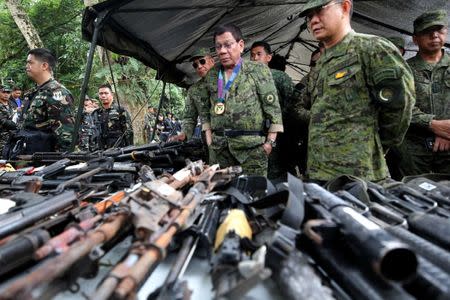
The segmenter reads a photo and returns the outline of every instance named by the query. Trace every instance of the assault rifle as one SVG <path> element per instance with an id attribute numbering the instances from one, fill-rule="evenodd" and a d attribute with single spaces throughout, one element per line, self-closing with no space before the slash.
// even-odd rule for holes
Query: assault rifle
<path id="1" fill-rule="evenodd" d="M 69 245 L 98 224 L 102 219 L 104 214 L 117 204 L 126 195 L 122 190 L 109 197 L 95 204 L 91 204 L 81 203 L 80 206 L 68 212 L 60 214 L 48 222 L 45 221 L 36 225 L 6 242 L 5 245 L 0 246 L 0 275 L 3 275 L 14 269 L 33 261 L 35 262 L 43 259 L 51 254 L 62 253 L 68 249 Z"/>
<path id="2" fill-rule="evenodd" d="M 449 225 L 450 211 L 437 205 L 439 204 L 432 199 L 403 184 L 396 186 L 387 190 L 380 186 L 373 183 L 368 183 L 368 192 L 372 201 L 378 203 L 392 212 L 397 214 L 406 219 L 410 230 L 415 233 L 447 249 L 450 249 L 450 234 Z"/>
<path id="3" fill-rule="evenodd" d="M 204 200 L 206 202 L 199 207 L 199 212 L 194 215 L 193 219 L 195 219 L 194 223 L 187 229 L 178 235 L 182 242 L 178 251 L 178 255 L 169 272 L 163 285 L 149 295 L 148 299 L 162 300 L 167 299 L 190 299 L 191 292 L 188 287 L 186 281 L 180 281 L 195 252 L 198 256 L 210 258 L 213 247 L 214 237 L 216 232 L 219 220 L 219 205 L 224 196 L 217 196 L 213 195 Z"/>
<path id="4" fill-rule="evenodd" d="M 74 162 L 84 162 L 100 158 L 110 157 L 117 161 L 128 161 L 147 162 L 154 163 L 156 168 L 160 165 L 175 165 L 179 168 L 184 167 L 184 159 L 189 158 L 193 160 L 201 159 L 205 157 L 202 141 L 192 140 L 185 142 L 173 142 L 151 143 L 139 146 L 129 146 L 122 148 L 113 148 L 103 151 L 99 151 L 91 153 L 87 152 L 75 152 L 71 153 L 55 152 L 36 152 L 31 155 L 22 155 L 18 156 L 18 161 L 27 161 L 35 163 L 43 163 L 54 162 L 66 158 Z"/>
<path id="5" fill-rule="evenodd" d="M 345 190 L 334 193 L 352 206 L 366 217 L 379 225 L 390 234 L 410 246 L 418 255 L 419 264 L 416 276 L 409 281 L 402 284 L 409 293 L 420 299 L 444 299 L 448 298 L 450 292 L 450 288 L 447 284 L 450 280 L 450 254 L 441 248 L 407 230 L 407 220 L 395 213 L 377 203 L 372 203 L 367 206 Z"/>
<path id="6" fill-rule="evenodd" d="M 381 227 L 358 212 L 353 205 L 313 183 L 305 183 L 307 221 L 304 226 L 304 235 L 300 242 L 303 247 L 331 280 L 331 284 L 335 292 L 344 298 L 373 299 L 413 299 L 410 295 L 396 283 L 403 282 L 414 277 L 417 271 L 418 259 L 416 255 L 409 246 L 392 236 Z M 358 258 L 355 262 L 354 254 Z"/>
<path id="7" fill-rule="evenodd" d="M 145 184 L 142 190 L 130 195 L 128 202 L 135 216 L 134 221 L 137 241 L 128 255 L 121 263 L 114 268 L 92 297 L 94 299 L 107 299 L 112 296 L 118 299 L 124 299 L 130 296 L 139 286 L 164 256 L 165 250 L 179 229 L 184 226 L 194 211 L 202 202 L 207 194 L 217 185 L 228 181 L 240 171 L 232 168 L 218 170 L 218 164 L 206 169 L 198 176 L 196 181 L 184 197 L 175 191 L 171 186 L 165 185 L 158 181 L 150 182 L 150 186 Z"/>

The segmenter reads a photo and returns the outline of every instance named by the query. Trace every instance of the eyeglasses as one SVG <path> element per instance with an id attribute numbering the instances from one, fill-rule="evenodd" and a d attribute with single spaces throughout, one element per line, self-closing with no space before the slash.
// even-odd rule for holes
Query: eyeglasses
<path id="1" fill-rule="evenodd" d="M 206 59 L 202 58 L 198 60 L 199 64 L 196 62 L 195 61 L 192 65 L 194 69 L 196 69 L 201 65 L 205 65 L 206 63 Z"/>
<path id="2" fill-rule="evenodd" d="M 0 92 L 10 94 L 12 92 L 3 90 Z"/>
<path id="3" fill-rule="evenodd" d="M 323 16 L 325 9 L 334 5 L 343 3 L 343 1 L 337 1 L 335 2 L 331 2 L 327 4 L 310 10 L 306 16 L 306 21 L 309 23 L 315 15 L 318 15 L 319 17 Z"/>
<path id="4" fill-rule="evenodd" d="M 233 45 L 237 43 L 238 42 L 234 41 L 232 42 L 227 42 L 222 45 L 220 44 L 216 44 L 215 47 L 216 51 L 220 51 L 222 49 L 220 48 L 225 48 L 226 50 L 230 50 L 233 46 Z"/>

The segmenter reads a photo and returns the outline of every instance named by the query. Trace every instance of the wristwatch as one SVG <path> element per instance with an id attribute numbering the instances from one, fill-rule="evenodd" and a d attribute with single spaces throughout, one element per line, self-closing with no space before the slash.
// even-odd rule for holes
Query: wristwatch
<path id="1" fill-rule="evenodd" d="M 275 148 L 277 144 L 276 145 L 276 140 L 267 138 L 265 142 L 266 144 L 270 144 L 272 148 Z"/>

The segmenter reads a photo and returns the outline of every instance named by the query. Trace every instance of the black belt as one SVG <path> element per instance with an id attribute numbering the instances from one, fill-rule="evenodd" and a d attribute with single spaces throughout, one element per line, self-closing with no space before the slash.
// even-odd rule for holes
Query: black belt
<path id="1" fill-rule="evenodd" d="M 264 136 L 264 134 L 262 131 L 258 130 L 239 130 L 225 129 L 221 129 L 219 130 L 215 130 L 213 131 L 215 135 L 220 136 L 230 137 L 247 136 Z"/>

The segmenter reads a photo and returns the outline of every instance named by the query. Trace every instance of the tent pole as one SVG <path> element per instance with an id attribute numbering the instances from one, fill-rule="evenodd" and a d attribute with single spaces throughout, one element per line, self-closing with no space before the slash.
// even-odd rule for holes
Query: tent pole
<path id="1" fill-rule="evenodd" d="M 121 106 L 120 104 L 118 92 L 117 88 L 116 83 L 115 77 L 113 72 L 111 62 L 111 58 L 109 52 L 110 51 L 106 49 L 106 54 L 109 68 L 111 79 L 113 86 L 115 94 L 115 98 L 116 97 L 119 110 L 120 111 Z"/>
<path id="2" fill-rule="evenodd" d="M 154 140 L 154 138 L 158 121 L 158 119 L 162 105 L 165 93 L 166 82 L 164 81 L 163 80 L 163 85 L 161 94 L 159 103 L 156 117 L 155 122 L 153 126 L 153 129 L 150 142 Z"/>
<path id="3" fill-rule="evenodd" d="M 95 20 L 94 30 L 92 40 L 90 46 L 86 68 L 81 90 L 80 96 L 80 100 L 76 117 L 72 142 L 70 149 L 70 153 L 74 151 L 77 144 L 79 133 L 79 129 L 81 122 L 83 112 L 85 96 L 86 96 L 88 84 L 92 68 L 94 55 L 98 37 L 99 30 L 103 23 L 103 21 L 108 13 L 108 11 L 104 11 L 99 14 Z"/>

